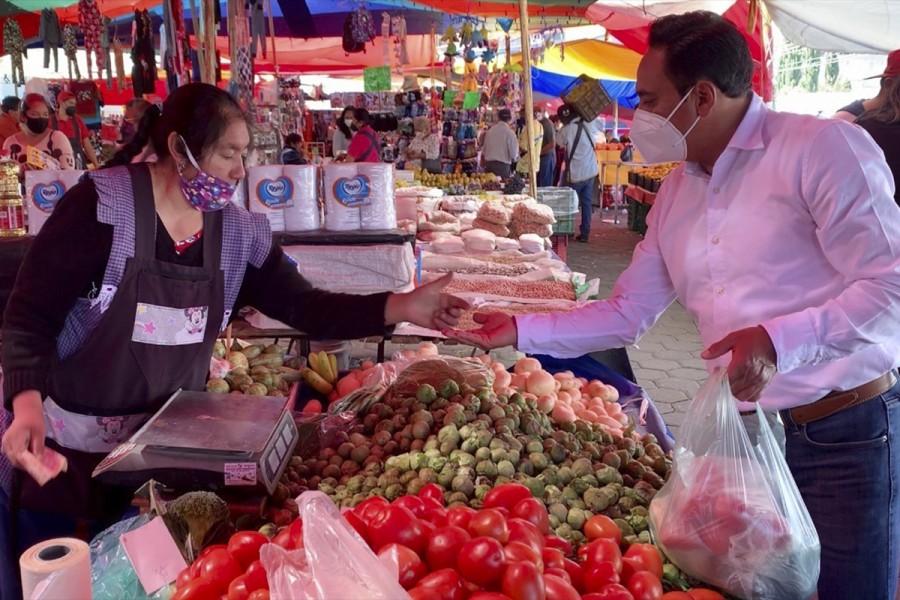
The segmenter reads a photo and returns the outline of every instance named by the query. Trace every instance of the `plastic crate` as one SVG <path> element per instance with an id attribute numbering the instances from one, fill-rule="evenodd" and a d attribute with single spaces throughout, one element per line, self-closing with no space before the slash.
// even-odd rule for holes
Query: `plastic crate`
<path id="1" fill-rule="evenodd" d="M 578 198 L 576 192 L 572 188 L 566 187 L 546 187 L 538 189 L 537 200 L 540 203 L 551 207 L 556 217 L 568 215 L 578 212 Z"/>
<path id="2" fill-rule="evenodd" d="M 564 90 L 561 96 L 565 103 L 570 104 L 579 116 L 586 121 L 592 121 L 607 107 L 613 102 L 599 80 L 594 79 L 586 75 L 582 74 Z"/>
<path id="3" fill-rule="evenodd" d="M 574 234 L 575 230 L 575 222 L 578 212 L 565 215 L 555 215 L 556 223 L 552 225 L 552 231 L 554 235 L 567 235 Z"/>

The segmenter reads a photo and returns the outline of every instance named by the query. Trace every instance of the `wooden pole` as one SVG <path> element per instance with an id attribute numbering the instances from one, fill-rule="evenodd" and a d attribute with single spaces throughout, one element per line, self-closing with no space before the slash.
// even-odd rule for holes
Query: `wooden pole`
<path id="1" fill-rule="evenodd" d="M 200 62 L 199 75 L 200 73 L 201 82 L 205 80 L 205 41 L 203 33 L 201 29 L 197 6 L 195 0 L 190 0 L 192 21 L 197 49 L 198 59 Z"/>
<path id="2" fill-rule="evenodd" d="M 613 104 L 613 114 L 614 122 L 613 137 L 619 139 L 619 104 L 617 99 L 614 99 Z"/>
<path id="3" fill-rule="evenodd" d="M 205 71 L 205 82 L 215 85 L 215 75 L 216 53 L 215 41 L 216 37 L 215 16 L 215 3 L 219 0 L 203 0 L 204 11 L 204 23 L 205 57 L 204 65 Z"/>
<path id="4" fill-rule="evenodd" d="M 532 197 L 537 198 L 537 169 L 539 165 L 540 156 L 534 156 L 534 148 L 535 130 L 533 97 L 531 81 L 530 39 L 528 22 L 528 7 L 527 0 L 519 0 L 521 49 L 522 55 L 523 81 L 525 96 L 525 119 L 528 148 L 530 159 L 529 180 Z"/>
<path id="5" fill-rule="evenodd" d="M 276 38 L 274 28 L 274 22 L 273 13 L 271 7 L 271 0 L 265 0 L 266 8 L 268 16 L 269 28 L 269 32 L 271 37 L 272 47 L 272 59 L 276 78 L 276 80 L 279 74 L 279 67 L 277 58 L 276 43 Z"/>
<path id="6" fill-rule="evenodd" d="M 434 65 L 436 58 L 436 31 L 434 22 L 431 22 L 431 50 L 432 48 L 431 57 L 431 75 L 431 87 L 432 93 L 434 93 L 435 85 L 435 69 Z"/>

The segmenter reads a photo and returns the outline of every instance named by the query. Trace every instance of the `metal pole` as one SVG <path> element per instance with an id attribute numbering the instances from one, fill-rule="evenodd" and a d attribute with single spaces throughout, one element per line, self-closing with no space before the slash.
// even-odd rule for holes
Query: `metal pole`
<path id="1" fill-rule="evenodd" d="M 619 104 L 617 99 L 614 99 L 613 104 L 613 112 L 614 124 L 613 137 L 617 139 L 619 138 Z"/>
<path id="2" fill-rule="evenodd" d="M 266 0 L 266 8 L 268 15 L 269 29 L 272 45 L 272 57 L 276 79 L 279 74 L 279 68 L 276 49 L 276 37 L 274 29 L 274 22 L 273 13 L 271 7 L 271 0 Z"/>
<path id="3" fill-rule="evenodd" d="M 434 94 L 435 84 L 435 70 L 434 63 L 436 59 L 436 29 L 433 21 L 431 24 L 431 50 L 432 48 L 430 64 L 431 63 L 430 75 L 431 77 L 431 90 Z"/>
<path id="4" fill-rule="evenodd" d="M 521 49 L 522 55 L 523 78 L 525 97 L 525 119 L 528 148 L 530 159 L 529 180 L 532 196 L 537 198 L 537 169 L 539 165 L 540 155 L 534 156 L 534 146 L 535 132 L 533 96 L 531 82 L 530 39 L 528 21 L 528 7 L 527 0 L 519 0 Z"/>

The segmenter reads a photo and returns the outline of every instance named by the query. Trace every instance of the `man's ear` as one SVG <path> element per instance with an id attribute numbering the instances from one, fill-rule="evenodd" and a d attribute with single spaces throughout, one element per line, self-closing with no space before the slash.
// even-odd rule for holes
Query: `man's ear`
<path id="1" fill-rule="evenodd" d="M 708 81 L 703 80 L 697 83 L 694 90 L 697 114 L 701 117 L 707 117 L 711 112 L 720 92 L 715 85 Z"/>

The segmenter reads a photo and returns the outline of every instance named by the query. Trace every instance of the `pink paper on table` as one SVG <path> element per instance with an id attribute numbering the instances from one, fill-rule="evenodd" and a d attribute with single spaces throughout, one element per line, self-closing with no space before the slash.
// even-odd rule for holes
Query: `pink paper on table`
<path id="1" fill-rule="evenodd" d="M 173 538 L 162 519 L 157 517 L 137 529 L 121 535 L 120 540 L 147 595 L 151 595 L 164 586 L 174 581 L 178 575 L 187 565 Z"/>

